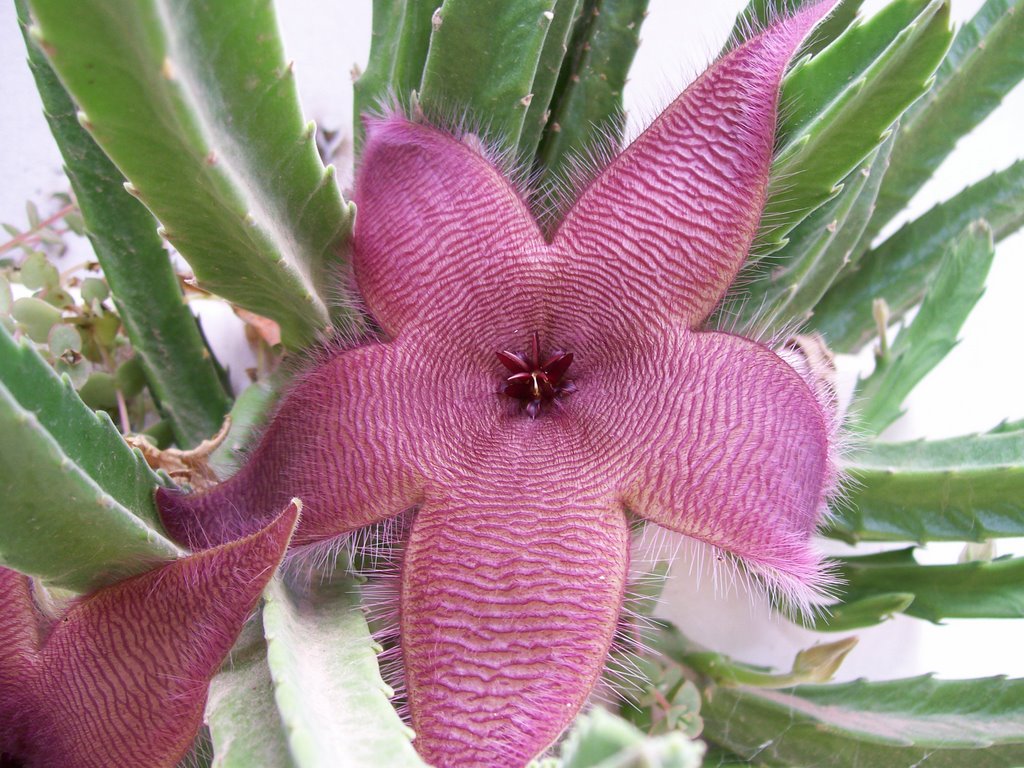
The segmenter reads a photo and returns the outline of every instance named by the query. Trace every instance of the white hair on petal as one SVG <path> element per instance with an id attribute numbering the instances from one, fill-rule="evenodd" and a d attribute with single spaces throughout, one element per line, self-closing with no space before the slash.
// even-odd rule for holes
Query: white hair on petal
<path id="1" fill-rule="evenodd" d="M 469 147 L 493 166 L 513 187 L 524 201 L 530 202 L 534 195 L 535 175 L 533 169 L 518 156 L 515 146 L 503 146 L 495 136 L 492 126 L 466 108 L 452 105 L 433 106 L 427 110 L 417 102 L 410 104 L 402 104 L 393 99 L 382 104 L 376 112 L 365 116 L 368 122 L 389 120 L 397 117 L 419 124 L 431 127 L 451 135 L 456 140 Z"/>
<path id="2" fill-rule="evenodd" d="M 545 233 L 553 231 L 586 188 L 605 170 L 622 149 L 620 129 L 624 116 L 614 116 L 602 125 L 591 126 L 592 133 L 587 145 L 571 148 L 566 154 L 563 167 L 551 174 L 533 198 L 533 212 Z"/>

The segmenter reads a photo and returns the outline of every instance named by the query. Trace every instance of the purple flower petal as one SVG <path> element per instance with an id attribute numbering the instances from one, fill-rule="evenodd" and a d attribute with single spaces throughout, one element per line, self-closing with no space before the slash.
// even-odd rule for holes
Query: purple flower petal
<path id="1" fill-rule="evenodd" d="M 613 362 L 594 375 L 601 384 L 582 388 L 574 405 L 587 412 L 582 416 L 591 426 L 603 425 L 616 449 L 608 461 L 609 471 L 619 476 L 626 507 L 642 517 L 735 555 L 771 589 L 805 609 L 828 584 L 810 539 L 826 510 L 826 496 L 832 485 L 829 445 L 831 425 L 814 392 L 797 372 L 768 348 L 732 334 L 681 330 L 660 334 L 637 346 L 630 360 Z"/>
<path id="2" fill-rule="evenodd" d="M 486 295 L 502 280 L 504 271 L 544 249 L 544 240 L 524 201 L 495 166 L 468 143 L 455 140 L 449 133 L 396 116 L 368 122 L 361 169 L 357 176 L 354 199 L 359 212 L 355 226 L 353 262 L 359 289 L 373 316 L 389 334 L 396 335 L 405 325 L 431 326 L 437 339 L 461 346 L 467 323 L 485 322 L 495 297 Z"/>
<path id="3" fill-rule="evenodd" d="M 37 654 L 43 622 L 37 615 L 28 577 L 0 566 L 0 765 L 6 765 L 5 756 L 12 760 L 25 753 L 28 745 L 26 737 L 31 720 L 31 713 L 26 701 L 26 689 L 37 674 L 38 662 Z"/>
<path id="4" fill-rule="evenodd" d="M 748 41 L 711 66 L 648 127 L 596 180 L 586 187 L 557 230 L 552 242 L 577 256 L 567 281 L 589 280 L 607 286 L 617 299 L 645 316 L 682 318 L 690 327 L 699 326 L 717 304 L 743 264 L 756 233 L 766 193 L 772 156 L 779 84 L 793 52 L 808 32 L 835 4 L 831 1 L 815 4 Z"/>
<path id="5" fill-rule="evenodd" d="M 511 484 L 517 475 L 496 474 L 475 484 L 470 495 L 424 505 L 415 518 L 404 557 L 401 602 L 402 651 L 416 748 L 428 763 L 439 766 L 522 766 L 556 739 L 586 701 L 605 664 L 622 604 L 628 560 L 628 531 L 625 517 L 609 495 L 580 494 L 573 486 L 558 486 L 565 478 L 553 472 L 544 479 L 553 483 L 541 502 L 530 502 Z M 537 450 L 555 449 L 541 441 Z"/>
<path id="6" fill-rule="evenodd" d="M 285 398 L 245 467 L 229 480 L 204 493 L 187 495 L 162 489 L 157 496 L 162 522 L 173 537 L 195 550 L 228 541 L 259 528 L 295 496 L 303 501 L 303 513 L 293 544 L 302 544 L 322 540 L 381 520 L 413 506 L 422 496 L 422 484 L 416 468 L 428 434 L 422 400 L 436 395 L 433 388 L 423 394 L 405 363 L 408 352 L 393 345 L 369 345 L 340 354 L 303 375 Z"/>
<path id="7" fill-rule="evenodd" d="M 75 600 L 57 621 L 46 620 L 34 605 L 27 577 L 0 567 L 0 658 L 0 715 L 23 712 L 11 732 L 0 726 L 0 752 L 34 767 L 105 768 L 109 766 L 174 766 L 190 746 L 202 721 L 209 680 L 217 671 L 285 551 L 299 512 L 293 504 L 266 528 L 249 537 L 171 563 Z"/>

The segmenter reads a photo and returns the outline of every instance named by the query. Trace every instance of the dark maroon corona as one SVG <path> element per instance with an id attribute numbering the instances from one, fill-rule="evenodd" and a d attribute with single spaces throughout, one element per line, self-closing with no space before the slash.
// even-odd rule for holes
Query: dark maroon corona
<path id="1" fill-rule="evenodd" d="M 536 418 L 544 404 L 569 395 L 576 391 L 576 385 L 570 380 L 564 377 L 573 360 L 573 352 L 556 351 L 545 361 L 541 363 L 539 333 L 535 331 L 532 335 L 532 354 L 528 356 L 507 351 L 501 351 L 497 353 L 498 360 L 512 373 L 506 379 L 499 393 L 520 401 L 525 411 L 531 419 Z"/>

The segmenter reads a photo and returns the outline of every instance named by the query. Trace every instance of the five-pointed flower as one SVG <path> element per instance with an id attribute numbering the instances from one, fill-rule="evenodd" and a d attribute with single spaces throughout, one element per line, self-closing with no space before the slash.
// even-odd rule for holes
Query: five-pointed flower
<path id="1" fill-rule="evenodd" d="M 399 610 L 402 654 L 411 717 L 420 753 L 434 766 L 520 766 L 551 743 L 584 704 L 602 670 L 621 613 L 629 558 L 628 512 L 706 543 L 736 558 L 771 589 L 802 604 L 822 586 L 821 562 L 808 542 L 823 512 L 830 480 L 830 416 L 808 382 L 768 348 L 733 334 L 700 330 L 745 261 L 765 205 L 781 76 L 800 41 L 833 4 L 827 1 L 771 26 L 707 70 L 581 193 L 551 233 L 541 231 L 522 196 L 474 141 L 396 116 L 371 121 L 356 185 L 355 281 L 386 339 L 331 355 L 303 375 L 283 402 L 248 463 L 234 478 L 204 495 L 161 494 L 162 515 L 172 534 L 196 547 L 223 541 L 247 530 L 294 495 L 307 505 L 294 542 L 316 543 L 416 508 L 402 561 Z"/>
<path id="2" fill-rule="evenodd" d="M 56 619 L 39 609 L 30 578 L 0 566 L 0 765 L 38 768 L 108 768 L 112 766 L 158 768 L 175 766 L 188 750 L 200 726 L 210 680 L 222 662 L 283 555 L 296 522 L 297 507 L 291 506 L 265 528 L 251 536 L 184 558 L 77 599 Z"/>

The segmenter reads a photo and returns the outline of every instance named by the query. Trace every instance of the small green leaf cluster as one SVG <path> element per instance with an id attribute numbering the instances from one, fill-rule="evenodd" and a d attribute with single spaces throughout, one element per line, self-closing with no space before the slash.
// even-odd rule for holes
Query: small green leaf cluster
<path id="1" fill-rule="evenodd" d="M 0 252 L 12 252 L 0 266 L 0 322 L 17 338 L 27 338 L 60 375 L 66 375 L 85 403 L 95 409 L 117 414 L 123 432 L 140 431 L 154 413 L 152 401 L 143 397 L 146 381 L 142 367 L 123 331 L 121 318 L 110 300 L 110 290 L 95 261 L 62 272 L 56 263 L 67 251 L 66 236 L 84 234 L 84 223 L 76 205 L 68 195 L 60 195 L 60 209 L 43 221 L 33 203 L 27 203 L 28 228 L 22 231 L 9 224 L 3 226 L 13 238 L 0 246 Z M 16 285 L 24 295 L 15 299 Z"/>

